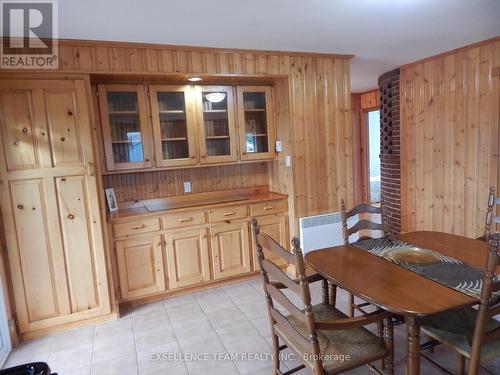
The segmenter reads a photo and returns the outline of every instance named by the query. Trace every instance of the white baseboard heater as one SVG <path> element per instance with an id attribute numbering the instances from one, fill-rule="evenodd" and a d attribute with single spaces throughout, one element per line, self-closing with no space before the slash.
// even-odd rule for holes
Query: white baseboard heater
<path id="1" fill-rule="evenodd" d="M 305 253 L 314 250 L 341 245 L 343 244 L 342 225 L 340 214 L 339 212 L 320 215 L 305 217 L 299 219 L 300 237 L 301 247 Z M 358 221 L 358 214 L 349 219 L 348 224 L 349 226 Z M 350 241 L 357 241 L 357 234 L 351 236 Z"/>

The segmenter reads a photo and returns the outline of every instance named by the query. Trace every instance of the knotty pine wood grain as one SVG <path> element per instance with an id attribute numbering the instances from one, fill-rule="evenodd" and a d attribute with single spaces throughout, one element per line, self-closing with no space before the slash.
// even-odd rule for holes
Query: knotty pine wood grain
<path id="1" fill-rule="evenodd" d="M 147 75 L 164 75 L 167 82 L 168 75 L 191 74 L 254 78 L 259 77 L 276 78 L 277 82 L 284 79 L 282 93 L 288 93 L 288 97 L 275 98 L 286 104 L 276 133 L 287 135 L 289 139 L 280 139 L 290 147 L 278 156 L 278 176 L 267 176 L 272 185 L 281 187 L 279 191 L 291 195 L 291 233 L 296 234 L 297 222 L 294 218 L 339 210 L 340 197 L 344 197 L 348 206 L 353 204 L 352 126 L 350 116 L 350 56 L 343 55 L 266 51 L 226 50 L 210 48 L 153 45 L 132 43 L 68 40 L 59 40 L 60 64 L 58 70 L 45 74 L 62 73 L 105 74 L 136 74 L 143 79 Z M 118 185 L 124 196 L 130 196 L 130 191 L 154 191 L 154 182 L 151 188 L 145 187 L 149 177 L 137 177 L 128 177 L 135 181 L 133 187 Z M 292 168 L 282 167 L 286 153 L 292 157 Z M 168 172 L 159 175 L 176 175 L 181 172 Z M 119 177 L 103 177 L 108 182 Z M 227 166 L 229 174 L 235 168 Z M 246 175 L 239 175 L 242 180 L 247 179 Z M 126 177 L 121 177 L 120 184 Z M 198 173 L 193 171 L 184 173 Z"/>
<path id="2" fill-rule="evenodd" d="M 497 72 L 500 65 L 500 37 L 487 43 L 483 43 L 403 67 L 401 71 L 401 111 L 402 231 L 434 230 L 474 237 L 481 235 L 484 228 L 488 190 L 490 185 L 500 186 L 499 133 L 499 78 Z"/>
<path id="3" fill-rule="evenodd" d="M 213 166 L 198 168 L 167 170 L 139 173 L 109 175 L 103 176 L 103 184 L 105 188 L 114 187 L 118 202 L 123 202 L 146 199 L 150 199 L 180 195 L 184 194 L 183 187 L 183 181 L 192 181 L 192 193 L 224 190 L 269 185 L 269 163 L 250 163 L 236 165 Z"/>

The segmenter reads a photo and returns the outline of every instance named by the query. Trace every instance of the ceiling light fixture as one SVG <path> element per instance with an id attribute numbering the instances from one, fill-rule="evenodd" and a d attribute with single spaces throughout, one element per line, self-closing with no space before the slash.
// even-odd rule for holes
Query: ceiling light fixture
<path id="1" fill-rule="evenodd" d="M 211 92 L 213 93 L 209 93 L 205 94 L 205 97 L 209 102 L 214 103 L 219 103 L 223 101 L 226 97 L 226 93 L 222 92 Z"/>
<path id="2" fill-rule="evenodd" d="M 194 77 L 188 77 L 187 80 L 191 82 L 197 82 L 202 80 L 202 78 L 197 76 L 192 76 Z"/>

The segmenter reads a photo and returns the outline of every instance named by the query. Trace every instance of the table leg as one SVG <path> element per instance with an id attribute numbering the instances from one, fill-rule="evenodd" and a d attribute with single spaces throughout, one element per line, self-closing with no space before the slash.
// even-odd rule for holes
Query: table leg
<path id="1" fill-rule="evenodd" d="M 407 348 L 407 366 L 406 375 L 416 375 L 420 374 L 420 327 L 419 323 L 415 317 L 406 317 L 407 331 L 408 335 Z"/>

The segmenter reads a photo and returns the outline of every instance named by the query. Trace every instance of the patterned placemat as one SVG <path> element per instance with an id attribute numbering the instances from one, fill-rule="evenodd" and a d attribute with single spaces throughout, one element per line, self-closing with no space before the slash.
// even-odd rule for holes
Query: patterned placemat
<path id="1" fill-rule="evenodd" d="M 471 266 L 461 261 L 429 249 L 425 249 L 409 243 L 384 237 L 382 238 L 363 240 L 353 243 L 352 245 L 385 259 L 418 274 L 475 298 L 479 298 L 481 292 L 482 284 L 483 270 L 479 268 Z M 495 300 L 500 299 L 500 292 L 494 295 Z M 498 275 L 494 278 L 499 279 Z"/>

